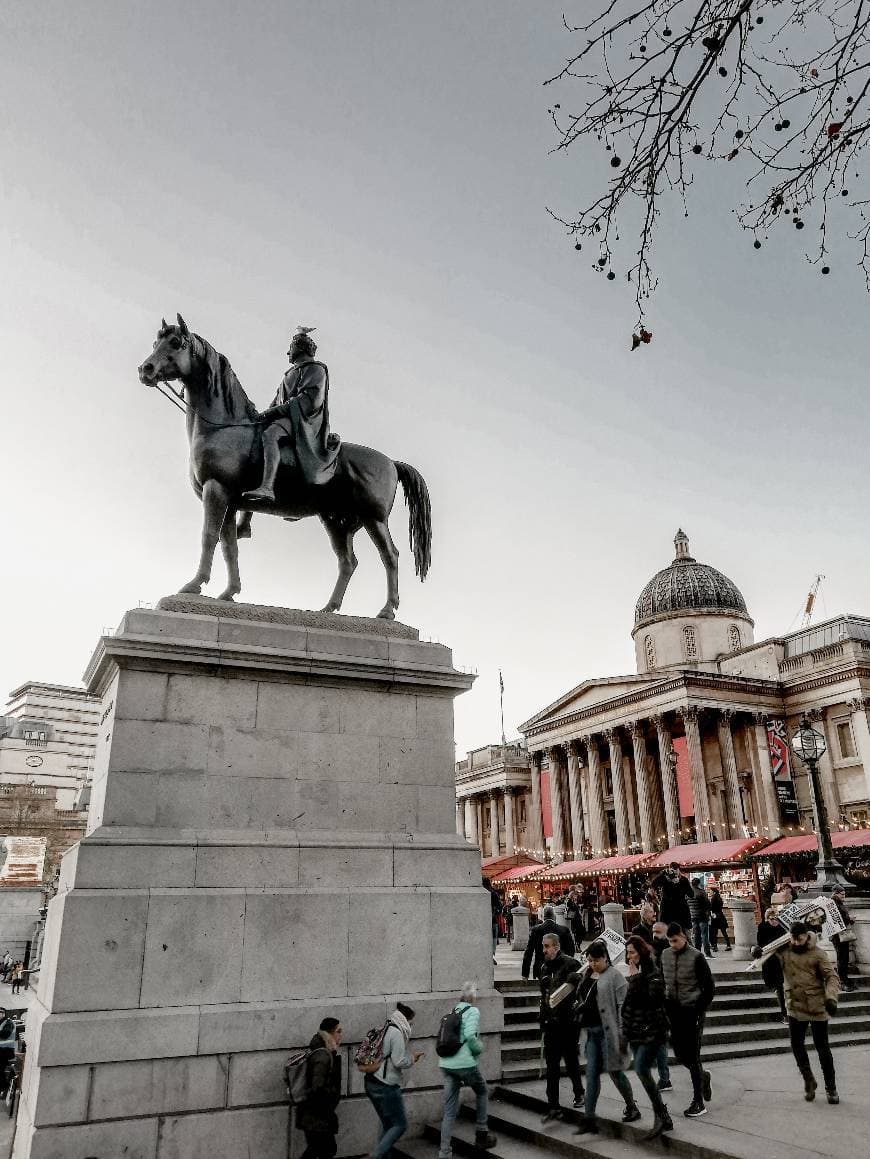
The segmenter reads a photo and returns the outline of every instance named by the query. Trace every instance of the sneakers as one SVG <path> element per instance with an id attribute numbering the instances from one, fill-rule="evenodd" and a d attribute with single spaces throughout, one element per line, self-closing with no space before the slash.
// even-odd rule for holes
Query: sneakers
<path id="1" fill-rule="evenodd" d="M 475 1146 L 480 1149 L 487 1150 L 496 1146 L 498 1141 L 496 1136 L 485 1129 L 477 1129 L 475 1133 Z"/>
<path id="2" fill-rule="evenodd" d="M 641 1112 L 635 1103 L 630 1106 L 627 1106 L 624 1111 L 622 1117 L 622 1123 L 631 1123 L 641 1119 Z"/>
<path id="3" fill-rule="evenodd" d="M 584 1115 L 574 1133 L 578 1135 L 591 1134 L 599 1134 L 599 1127 L 597 1121 L 594 1117 L 588 1117 Z"/>
<path id="4" fill-rule="evenodd" d="M 695 1118 L 703 1116 L 707 1113 L 707 1109 L 703 1102 L 693 1101 L 691 1105 L 684 1111 L 684 1116 L 688 1118 Z"/>
<path id="5" fill-rule="evenodd" d="M 670 1079 L 664 1080 L 665 1079 L 660 1079 L 657 1084 L 657 1088 L 659 1092 L 666 1092 L 671 1091 L 674 1089 Z"/>
<path id="6" fill-rule="evenodd" d="M 702 1088 L 703 1098 L 706 1103 L 712 1101 L 712 1077 L 709 1071 L 704 1070 L 702 1073 Z"/>
<path id="7" fill-rule="evenodd" d="M 561 1107 L 549 1108 L 547 1112 L 542 1118 L 540 1123 L 547 1124 L 553 1121 L 556 1121 L 564 1119 L 564 1112 Z"/>
<path id="8" fill-rule="evenodd" d="M 840 1101 L 838 1093 L 835 1089 L 826 1089 L 827 1102 L 832 1105 L 837 1105 Z"/>
<path id="9" fill-rule="evenodd" d="M 585 1098 L 583 1092 L 579 1095 L 574 1097 L 572 1105 L 574 1109 L 583 1109 L 585 1105 Z"/>
<path id="10" fill-rule="evenodd" d="M 733 947 L 729 944 L 724 947 L 725 952 L 731 952 L 732 948 Z"/>

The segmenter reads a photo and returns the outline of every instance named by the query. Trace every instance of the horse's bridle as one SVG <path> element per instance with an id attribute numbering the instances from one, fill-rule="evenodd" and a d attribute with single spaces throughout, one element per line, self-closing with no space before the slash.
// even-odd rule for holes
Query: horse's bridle
<path id="1" fill-rule="evenodd" d="M 165 373 L 156 377 L 154 382 L 148 384 L 153 388 L 157 389 L 158 393 L 184 413 L 186 418 L 190 411 L 203 422 L 213 427 L 220 429 L 239 427 L 253 428 L 265 425 L 261 421 L 252 422 L 246 421 L 226 423 L 216 423 L 202 415 L 185 397 L 182 391 L 175 391 Z M 189 344 L 189 337 L 182 338 L 177 333 L 182 345 L 177 349 L 182 350 Z M 171 368 L 178 371 L 173 359 Z M 164 390 L 161 386 L 165 386 L 169 393 Z"/>

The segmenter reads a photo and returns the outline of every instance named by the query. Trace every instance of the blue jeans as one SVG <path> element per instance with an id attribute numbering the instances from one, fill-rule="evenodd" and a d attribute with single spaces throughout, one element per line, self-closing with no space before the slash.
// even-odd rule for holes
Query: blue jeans
<path id="1" fill-rule="evenodd" d="M 661 1052 L 664 1047 L 662 1043 L 639 1043 L 633 1046 L 634 1054 L 634 1069 L 649 1098 L 656 1116 L 662 1117 L 666 1110 L 663 1099 L 656 1082 L 651 1073 L 653 1065 L 659 1062 Z"/>
<path id="2" fill-rule="evenodd" d="M 594 1118 L 599 1097 L 604 1060 L 605 1039 L 603 1026 L 587 1027 L 585 1049 L 586 1065 L 585 1112 L 587 1118 Z M 609 1071 L 611 1079 L 623 1098 L 628 1109 L 634 1106 L 634 1099 L 630 1083 L 623 1071 Z"/>
<path id="3" fill-rule="evenodd" d="M 670 1083 L 667 1043 L 663 1042 L 657 1047 L 656 1064 L 660 1081 L 666 1084 Z"/>
<path id="4" fill-rule="evenodd" d="M 706 956 L 710 956 L 711 952 L 710 937 L 709 938 L 710 925 L 709 921 L 697 921 L 693 923 L 693 935 L 694 945 L 697 950 L 701 951 L 702 949 Z"/>
<path id="5" fill-rule="evenodd" d="M 373 1159 L 383 1159 L 391 1150 L 394 1145 L 407 1129 L 407 1120 L 404 1107 L 401 1086 L 384 1083 L 368 1074 L 365 1078 L 365 1091 L 373 1105 L 381 1124 L 378 1142 L 371 1152 Z"/>
<path id="6" fill-rule="evenodd" d="M 459 1069 L 443 1069 L 442 1074 L 444 1085 L 444 1102 L 439 1155 L 440 1159 L 447 1159 L 450 1155 L 450 1142 L 459 1106 L 461 1088 L 468 1085 L 476 1096 L 476 1125 L 478 1132 L 487 1130 L 488 1092 L 486 1083 L 478 1068 L 474 1067 Z"/>

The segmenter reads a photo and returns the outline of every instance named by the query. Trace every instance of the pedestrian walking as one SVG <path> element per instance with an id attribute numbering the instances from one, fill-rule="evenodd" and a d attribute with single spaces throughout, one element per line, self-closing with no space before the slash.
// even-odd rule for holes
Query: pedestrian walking
<path id="1" fill-rule="evenodd" d="M 522 976 L 525 980 L 529 980 L 530 970 L 534 978 L 540 978 L 542 965 L 544 961 L 543 940 L 549 934 L 555 934 L 559 940 L 559 949 L 571 958 L 575 952 L 575 946 L 573 938 L 568 927 L 556 923 L 554 908 L 548 905 L 543 910 L 543 920 L 531 930 L 523 959 L 521 970 Z"/>
<path id="2" fill-rule="evenodd" d="M 586 934 L 582 912 L 582 902 L 577 889 L 572 889 L 569 893 L 566 903 L 566 916 L 568 924 L 575 946 L 575 951 L 581 944 Z"/>
<path id="3" fill-rule="evenodd" d="M 784 993 L 784 982 L 781 958 L 776 954 L 771 954 L 762 964 L 762 978 L 766 987 L 776 993 L 779 1007 L 779 1019 L 784 1023 L 788 1023 Z M 770 905 L 765 911 L 764 920 L 758 924 L 756 940 L 757 946 L 754 956 L 760 956 L 768 945 L 787 933 L 789 929 L 777 918 L 777 909 Z"/>
<path id="4" fill-rule="evenodd" d="M 490 882 L 487 878 L 483 878 L 482 882 L 483 886 L 489 894 L 491 910 L 490 914 L 492 945 L 493 964 L 496 964 L 496 952 L 499 936 L 499 920 L 501 912 L 502 904 L 501 898 Z"/>
<path id="5" fill-rule="evenodd" d="M 831 942 L 835 945 L 837 960 L 837 972 L 839 979 L 841 992 L 850 992 L 853 988 L 848 979 L 849 967 L 850 947 L 856 936 L 851 927 L 855 923 L 846 905 L 846 892 L 842 886 L 836 885 L 831 892 L 832 899 L 844 924 L 845 928 L 843 932 L 832 935 Z"/>
<path id="6" fill-rule="evenodd" d="M 676 921 L 686 930 L 691 928 L 688 900 L 692 893 L 692 888 L 686 876 L 681 871 L 677 862 L 673 862 L 669 867 L 651 881 L 651 886 L 659 891 L 660 898 L 659 913 L 660 920 L 668 924 Z"/>
<path id="7" fill-rule="evenodd" d="M 714 953 L 718 950 L 718 936 L 721 932 L 725 943 L 724 947 L 726 951 L 730 952 L 732 947 L 728 929 L 728 924 L 724 909 L 724 902 L 717 884 L 711 883 L 709 891 L 711 911 L 710 924 L 710 934 L 711 948 Z"/>
<path id="8" fill-rule="evenodd" d="M 653 927 L 656 920 L 655 909 L 649 902 L 645 901 L 641 903 L 639 911 L 639 921 L 630 931 L 631 935 L 638 936 L 644 939 L 651 948 L 653 944 Z"/>
<path id="9" fill-rule="evenodd" d="M 621 1120 L 626 1123 L 636 1122 L 642 1116 L 635 1102 L 631 1085 L 625 1073 L 632 1060 L 622 1037 L 621 1011 L 628 987 L 625 977 L 611 965 L 606 944 L 602 941 L 593 941 L 586 952 L 590 968 L 588 974 L 579 981 L 577 997 L 578 1023 L 583 1036 L 586 1065 L 586 1087 L 583 1117 L 576 1134 L 597 1134 L 599 1130 L 596 1113 L 603 1073 L 607 1072 L 626 1104 Z"/>
<path id="10" fill-rule="evenodd" d="M 310 1052 L 306 1061 L 305 1093 L 297 1108 L 296 1121 L 298 1127 L 305 1135 L 306 1147 L 300 1159 L 333 1159 L 337 1151 L 338 1120 L 336 1112 L 341 1096 L 342 1062 L 339 1048 L 342 1038 L 342 1030 L 339 1020 L 333 1017 L 322 1019 L 318 1030 L 309 1043 Z"/>
<path id="11" fill-rule="evenodd" d="M 578 1030 L 573 1014 L 573 998 L 581 966 L 577 960 L 561 951 L 559 936 L 551 932 L 545 934 L 543 940 L 543 963 L 540 975 L 541 1002 L 539 1019 L 542 1035 L 542 1046 L 546 1072 L 546 1093 L 548 1109 L 541 1122 L 545 1123 L 565 1117 L 560 1102 L 560 1081 L 562 1060 L 572 1087 L 574 1108 L 582 1106 L 584 1091 L 580 1070 L 578 1047 Z"/>
<path id="12" fill-rule="evenodd" d="M 10 977 L 11 979 L 11 993 L 14 995 L 19 993 L 23 978 L 23 962 L 17 961 L 13 965 Z"/>
<path id="13" fill-rule="evenodd" d="M 710 928 L 711 904 L 700 877 L 696 877 L 691 882 L 691 893 L 688 899 L 688 904 L 692 926 L 694 946 L 696 950 L 702 950 L 707 958 L 713 957 L 710 941 Z"/>
<path id="14" fill-rule="evenodd" d="M 822 1071 L 828 1103 L 839 1104 L 834 1064 L 828 1038 L 828 1019 L 836 1013 L 839 985 L 836 973 L 826 954 L 818 948 L 816 936 L 804 922 L 797 921 L 790 927 L 790 943 L 776 953 L 781 959 L 784 978 L 791 1049 L 799 1070 L 804 1080 L 804 1098 L 813 1102 L 817 1086 L 806 1049 L 806 1034 L 809 1026 Z"/>
<path id="15" fill-rule="evenodd" d="M 450 1143 L 459 1105 L 462 1088 L 467 1086 L 474 1092 L 476 1100 L 476 1121 L 475 1146 L 485 1150 L 494 1147 L 498 1140 L 488 1130 L 488 1088 L 476 1062 L 484 1047 L 479 1037 L 480 1013 L 476 1005 L 478 994 L 474 982 L 466 982 L 454 1010 L 460 1017 L 457 1039 L 460 1045 L 455 1053 L 438 1056 L 444 1087 L 444 1102 L 441 1129 L 439 1159 L 449 1159 L 452 1153 Z"/>
<path id="16" fill-rule="evenodd" d="M 653 925 L 653 933 L 652 948 L 656 967 L 661 971 L 661 959 L 663 951 L 670 945 L 667 936 L 667 924 L 663 921 L 656 921 Z"/>
<path id="17" fill-rule="evenodd" d="M 410 1053 L 411 1024 L 415 1015 L 414 1010 L 403 1003 L 399 1003 L 389 1018 L 382 1048 L 383 1063 L 376 1071 L 364 1077 L 365 1091 L 377 1114 L 381 1124 L 378 1140 L 370 1155 L 370 1159 L 383 1159 L 407 1129 L 407 1121 L 402 1094 L 402 1086 L 408 1070 L 424 1057 L 423 1052 Z"/>
<path id="18" fill-rule="evenodd" d="M 665 990 L 663 980 L 655 965 L 651 947 L 644 939 L 632 934 L 627 941 L 626 956 L 629 971 L 627 991 L 621 1013 L 623 1038 L 630 1045 L 634 1055 L 634 1069 L 650 1100 L 654 1113 L 653 1129 L 645 1136 L 645 1141 L 650 1141 L 664 1132 L 673 1130 L 673 1123 L 661 1093 L 662 1083 L 652 1078 L 652 1065 L 660 1061 L 660 1054 L 666 1051 L 668 1025 L 665 1007 Z M 665 1089 L 672 1089 L 668 1080 Z"/>
<path id="19" fill-rule="evenodd" d="M 706 1103 L 712 1100 L 712 1075 L 702 1067 L 700 1051 L 706 1011 L 713 999 L 715 987 L 710 968 L 704 955 L 690 945 L 685 930 L 675 921 L 667 929 L 669 946 L 662 953 L 662 970 L 666 995 L 666 1009 L 671 1032 L 671 1040 L 677 1060 L 689 1070 L 693 1089 L 692 1103 L 684 1112 L 685 1117 L 694 1118 L 706 1114 Z"/>

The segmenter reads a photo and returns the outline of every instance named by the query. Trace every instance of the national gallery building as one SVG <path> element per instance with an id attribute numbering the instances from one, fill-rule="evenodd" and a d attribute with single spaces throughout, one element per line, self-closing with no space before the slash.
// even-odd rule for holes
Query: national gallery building
<path id="1" fill-rule="evenodd" d="M 718 570 L 691 557 L 687 535 L 678 530 L 673 561 L 646 584 L 636 603 L 633 632 L 637 672 L 583 681 L 519 727 L 527 746 L 490 746 L 457 765 L 457 824 L 489 859 L 523 853 L 569 859 L 648 853 L 689 842 L 774 837 L 812 822 L 806 771 L 789 749 L 801 712 L 808 712 L 828 743 L 820 769 L 831 827 L 870 824 L 870 618 L 844 615 L 780 637 L 755 642 L 753 621 L 738 587 Z"/>

